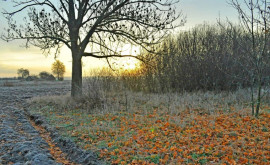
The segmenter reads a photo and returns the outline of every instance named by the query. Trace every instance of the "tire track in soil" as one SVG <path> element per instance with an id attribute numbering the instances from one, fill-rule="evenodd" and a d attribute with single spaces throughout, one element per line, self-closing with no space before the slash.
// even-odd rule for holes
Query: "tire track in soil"
<path id="1" fill-rule="evenodd" d="M 2 86 L 0 80 L 0 164 L 25 164 L 54 165 L 67 164 L 74 165 L 76 164 L 64 160 L 64 154 L 59 155 L 60 158 L 58 158 L 52 154 L 49 154 L 56 150 L 56 154 L 61 152 L 59 150 L 52 148 L 55 144 L 49 143 L 45 137 L 50 136 L 44 134 L 44 138 L 40 136 L 40 130 L 36 130 L 32 122 L 30 122 L 29 118 L 23 109 L 25 104 L 26 100 L 35 96 L 50 95 L 58 95 L 69 91 L 69 87 L 68 82 L 61 82 L 57 84 L 55 83 L 47 82 L 52 85 L 44 84 L 39 85 L 31 82 L 19 82 L 13 86 L 9 87 Z M 56 161 L 62 162 L 57 164 Z"/>
<path id="2" fill-rule="evenodd" d="M 37 84 L 28 82 L 21 82 L 11 87 L 0 86 L 0 164 L 18 164 L 57 165 L 63 164 L 67 165 L 84 164 L 103 165 L 108 164 L 99 158 L 97 154 L 91 151 L 85 151 L 78 147 L 69 139 L 62 138 L 53 128 L 49 127 L 49 124 L 39 124 L 37 118 L 32 118 L 27 111 L 28 105 L 25 100 L 37 96 L 47 96 L 64 94 L 70 92 L 70 81 L 67 82 L 41 82 Z M 50 128 L 48 131 L 47 126 Z"/>
<path id="3" fill-rule="evenodd" d="M 48 132 L 42 127 L 36 124 L 33 120 L 29 119 L 30 122 L 34 128 L 38 131 L 40 136 L 46 141 L 49 146 L 48 151 L 49 149 L 50 153 L 57 163 L 61 163 L 65 165 L 79 165 L 77 164 L 72 162 L 67 159 L 66 158 L 66 154 L 62 152 L 60 148 L 56 146 L 57 145 L 53 142 L 51 136 L 50 138 L 50 133 Z"/>

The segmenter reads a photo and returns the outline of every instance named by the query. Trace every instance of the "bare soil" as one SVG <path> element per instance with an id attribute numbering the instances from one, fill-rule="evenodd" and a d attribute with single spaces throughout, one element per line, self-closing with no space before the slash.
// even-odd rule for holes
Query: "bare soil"
<path id="1" fill-rule="evenodd" d="M 37 164 L 42 165 L 53 164 L 70 164 L 57 161 L 55 157 L 52 153 L 53 147 L 51 149 L 52 143 L 56 144 L 57 149 L 62 151 L 64 156 L 65 154 L 67 160 L 71 160 L 77 164 L 103 164 L 94 153 L 81 150 L 73 143 L 68 139 L 63 139 L 41 116 L 33 114 L 29 114 L 27 110 L 28 106 L 26 99 L 38 96 L 64 95 L 70 92 L 70 81 L 64 81 L 62 82 L 11 82 L 8 86 L 0 85 L 0 164 Z M 50 136 L 51 141 L 49 142 L 43 137 L 41 137 L 42 133 L 41 133 L 37 126 L 44 128 L 43 135 L 45 130 Z"/>

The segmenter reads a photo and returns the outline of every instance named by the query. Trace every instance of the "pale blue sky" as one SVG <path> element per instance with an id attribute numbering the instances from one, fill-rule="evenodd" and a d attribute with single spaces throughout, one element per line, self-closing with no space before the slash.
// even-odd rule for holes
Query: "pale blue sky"
<path id="1" fill-rule="evenodd" d="M 216 23 L 220 15 L 221 20 L 226 20 L 226 17 L 234 22 L 238 21 L 238 17 L 237 13 L 234 8 L 233 8 L 228 4 L 229 0 L 181 0 L 181 4 L 179 8 L 183 11 L 183 14 L 187 16 L 187 24 L 184 26 L 188 28 L 191 26 L 195 26 L 194 25 L 203 23 L 205 21 L 209 23 Z"/>
<path id="2" fill-rule="evenodd" d="M 15 41 L 7 43 L 1 40 L 0 41 L 0 77 L 10 77 L 17 76 L 16 72 L 18 68 L 27 68 L 30 70 L 30 74 L 37 74 L 42 71 L 46 71 L 50 72 L 51 65 L 54 61 L 54 56 L 52 55 L 45 57 L 39 49 L 32 47 L 30 49 L 26 49 L 22 47 L 22 42 Z M 187 17 L 187 22 L 181 29 L 183 30 L 188 29 L 198 24 L 201 24 L 205 22 L 213 24 L 216 23 L 220 15 L 220 20 L 226 20 L 226 18 L 234 22 L 237 22 L 238 16 L 235 10 L 229 5 L 227 0 L 180 0 L 180 4 L 177 8 L 177 10 L 182 10 L 183 14 Z M 59 59 L 63 61 L 67 68 L 67 72 L 65 76 L 70 77 L 71 75 L 71 56 L 68 50 L 64 50 Z M 84 58 L 85 69 L 85 73 L 90 68 L 95 68 L 102 65 L 105 65 L 106 63 L 89 57 L 86 61 Z M 4 1 L 0 0 L 0 9 L 2 13 L 3 9 L 9 9 L 10 5 L 8 1 Z M 3 15 L 0 15 L 0 33 L 2 35 L 3 29 L 6 25 L 6 21 L 3 17 Z M 22 16 L 18 15 L 18 19 Z"/>

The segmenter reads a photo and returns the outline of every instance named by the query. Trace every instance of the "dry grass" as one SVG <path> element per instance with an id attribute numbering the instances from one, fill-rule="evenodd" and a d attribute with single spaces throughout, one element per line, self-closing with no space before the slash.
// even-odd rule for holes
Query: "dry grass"
<path id="1" fill-rule="evenodd" d="M 40 113 L 46 117 L 63 135 L 72 139 L 84 149 L 90 149 L 99 152 L 102 157 L 115 164 L 186 164 L 190 163 L 195 164 L 204 164 L 210 163 L 214 164 L 227 163 L 231 164 L 235 163 L 239 164 L 252 163 L 267 164 L 270 160 L 269 152 L 267 155 L 269 147 L 269 132 L 270 128 L 269 121 L 270 116 L 266 114 L 261 115 L 260 119 L 250 118 L 250 98 L 248 89 L 243 89 L 233 92 L 200 92 L 184 93 L 180 94 L 176 93 L 170 93 L 158 94 L 129 91 L 119 84 L 115 86 L 95 79 L 90 79 L 84 83 L 85 93 L 81 98 L 73 99 L 69 95 L 61 96 L 47 96 L 34 98 L 30 101 L 31 105 L 30 109 L 36 113 Z M 270 109 L 267 105 L 269 96 L 265 95 L 264 103 L 262 112 L 267 113 Z M 253 150 L 255 146 L 258 150 Z"/>
<path id="2" fill-rule="evenodd" d="M 4 87 L 12 87 L 16 85 L 13 83 L 13 82 L 5 81 L 3 84 Z"/>
<path id="3" fill-rule="evenodd" d="M 71 109 L 82 109 L 88 113 L 116 113 L 124 111 L 129 112 L 136 112 L 139 108 L 146 114 L 158 107 L 162 112 L 166 112 L 170 114 L 176 114 L 181 113 L 182 110 L 190 109 L 198 111 L 202 113 L 214 114 L 216 111 L 231 112 L 237 112 L 245 114 L 250 113 L 245 110 L 250 108 L 250 97 L 248 89 L 243 89 L 233 92 L 210 92 L 212 91 L 204 92 L 199 91 L 197 92 L 186 92 L 181 94 L 177 93 L 168 93 L 162 94 L 154 93 L 134 92 L 126 90 L 123 87 L 121 91 L 108 90 L 101 87 L 99 82 L 95 81 L 90 85 L 85 86 L 85 91 L 82 97 L 75 99 L 75 100 L 68 95 L 60 96 L 46 96 L 33 98 L 30 102 L 45 105 L 49 105 L 57 107 L 59 110 L 68 108 Z M 267 105 L 269 104 L 268 99 L 270 95 L 265 95 L 263 102 Z"/>

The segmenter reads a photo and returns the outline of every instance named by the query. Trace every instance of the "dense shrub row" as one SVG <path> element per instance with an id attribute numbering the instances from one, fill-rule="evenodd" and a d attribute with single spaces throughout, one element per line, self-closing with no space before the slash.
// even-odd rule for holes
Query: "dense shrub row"
<path id="1" fill-rule="evenodd" d="M 251 47 L 250 36 L 249 34 L 236 26 L 230 24 L 218 25 L 208 25 L 200 25 L 189 31 L 181 32 L 164 40 L 161 44 L 156 47 L 158 51 L 157 55 L 149 56 L 148 53 L 145 57 L 149 61 L 150 65 L 142 65 L 142 69 L 135 74 L 130 71 L 129 73 L 122 74 L 122 80 L 124 80 L 125 85 L 134 90 L 142 90 L 152 92 L 175 92 L 199 90 L 233 90 L 238 88 L 249 87 L 252 85 L 256 84 L 256 68 L 257 66 L 253 54 L 246 53 L 252 51 Z M 265 84 L 269 82 L 268 76 L 270 75 L 269 60 L 268 58 L 264 58 L 262 67 L 263 83 Z M 258 53 L 261 50 L 261 45 L 257 44 Z M 267 54 L 269 54 L 269 48 L 267 48 Z M 258 40 L 259 41 L 261 36 L 258 35 Z"/>

